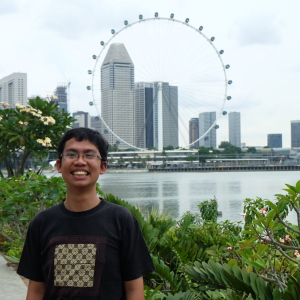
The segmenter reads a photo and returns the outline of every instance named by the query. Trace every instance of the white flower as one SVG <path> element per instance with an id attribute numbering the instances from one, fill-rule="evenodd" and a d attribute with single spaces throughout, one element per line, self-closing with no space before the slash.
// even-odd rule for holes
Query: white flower
<path id="1" fill-rule="evenodd" d="M 1 102 L 2 106 L 4 109 L 9 106 L 9 104 L 5 102 Z"/>

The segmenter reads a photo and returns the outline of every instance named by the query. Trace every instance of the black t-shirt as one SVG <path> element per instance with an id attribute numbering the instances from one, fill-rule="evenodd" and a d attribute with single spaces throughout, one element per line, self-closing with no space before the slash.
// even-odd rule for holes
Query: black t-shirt
<path id="1" fill-rule="evenodd" d="M 72 212 L 66 209 L 63 203 L 41 212 L 33 219 L 29 227 L 24 248 L 17 273 L 33 281 L 46 282 L 46 291 L 44 299 L 71 299 L 84 300 L 101 299 L 110 300 L 125 299 L 123 282 L 136 279 L 154 270 L 153 264 L 136 219 L 126 208 L 102 200 L 99 205 L 90 210 L 82 212 Z"/>

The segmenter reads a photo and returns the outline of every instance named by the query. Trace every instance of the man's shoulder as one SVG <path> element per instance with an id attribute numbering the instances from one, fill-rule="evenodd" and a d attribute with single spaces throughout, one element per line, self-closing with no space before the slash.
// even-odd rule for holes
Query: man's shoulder
<path id="1" fill-rule="evenodd" d="M 55 206 L 48 208 L 45 209 L 37 213 L 37 214 L 33 219 L 34 222 L 43 221 L 47 220 L 50 217 L 57 215 L 57 214 L 60 209 L 59 206 L 61 205 L 55 205 Z"/>
<path id="2" fill-rule="evenodd" d="M 108 202 L 104 200 L 105 204 L 104 207 L 104 211 L 108 213 L 110 213 L 116 216 L 132 217 L 133 215 L 130 211 L 130 210 L 125 207 L 121 205 L 109 202 Z"/>

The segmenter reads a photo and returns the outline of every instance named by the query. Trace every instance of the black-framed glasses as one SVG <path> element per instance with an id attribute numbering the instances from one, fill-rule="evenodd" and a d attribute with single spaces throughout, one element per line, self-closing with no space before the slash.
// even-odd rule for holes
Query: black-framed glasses
<path id="1" fill-rule="evenodd" d="M 61 154 L 61 158 L 63 155 L 66 159 L 73 160 L 77 160 L 81 155 L 84 159 L 85 160 L 92 160 L 97 158 L 101 160 L 102 160 L 102 157 L 93 153 L 87 153 L 81 154 L 74 152 L 66 152 Z"/>

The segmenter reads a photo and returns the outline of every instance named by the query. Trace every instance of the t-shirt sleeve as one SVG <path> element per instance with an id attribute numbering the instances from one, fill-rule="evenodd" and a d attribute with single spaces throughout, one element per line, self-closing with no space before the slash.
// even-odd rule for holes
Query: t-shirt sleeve
<path id="1" fill-rule="evenodd" d="M 41 240 L 38 236 L 38 228 L 35 228 L 35 225 L 31 222 L 28 229 L 26 237 L 25 243 L 18 268 L 17 273 L 28 279 L 40 282 L 45 282 L 42 269 L 41 256 Z"/>
<path id="2" fill-rule="evenodd" d="M 130 214 L 127 219 L 123 237 L 121 245 L 121 251 L 120 255 L 122 275 L 124 281 L 127 281 L 136 279 L 155 270 L 152 260 L 142 234 L 138 223 L 135 217 Z"/>

